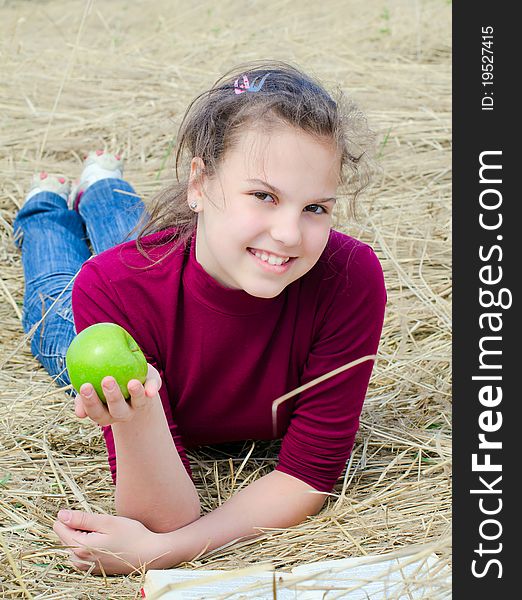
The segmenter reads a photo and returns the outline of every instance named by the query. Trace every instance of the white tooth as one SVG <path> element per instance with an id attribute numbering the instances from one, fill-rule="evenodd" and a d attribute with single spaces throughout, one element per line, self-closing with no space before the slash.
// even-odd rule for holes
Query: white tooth
<path id="1" fill-rule="evenodd" d="M 284 258 L 262 252 L 253 249 L 252 253 L 257 257 L 265 262 L 268 262 L 269 264 L 281 266 L 290 260 L 290 257 Z"/>

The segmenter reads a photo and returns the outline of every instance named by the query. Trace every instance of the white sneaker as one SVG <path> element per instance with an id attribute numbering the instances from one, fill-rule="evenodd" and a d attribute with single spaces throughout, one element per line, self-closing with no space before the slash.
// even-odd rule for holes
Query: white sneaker
<path id="1" fill-rule="evenodd" d="M 102 150 L 91 151 L 85 158 L 83 170 L 79 180 L 74 183 L 68 198 L 68 204 L 70 209 L 77 211 L 81 197 L 87 188 L 94 183 L 102 179 L 113 178 L 121 179 L 123 174 L 123 160 L 120 155 L 109 153 Z"/>

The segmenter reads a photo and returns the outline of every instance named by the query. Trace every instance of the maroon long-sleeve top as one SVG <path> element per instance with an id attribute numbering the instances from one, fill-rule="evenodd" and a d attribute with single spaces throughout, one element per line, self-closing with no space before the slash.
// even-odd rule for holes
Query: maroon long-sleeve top
<path id="1" fill-rule="evenodd" d="M 276 468 L 303 481 L 320 491 L 330 492 L 343 471 L 352 448 L 373 364 L 370 360 L 345 371 L 279 405 L 275 432 L 272 414 L 272 401 L 301 385 L 354 360 L 377 351 L 384 318 L 386 295 L 381 264 L 370 246 L 332 229 L 328 243 L 318 262 L 308 273 L 285 288 L 276 298 L 257 298 L 241 290 L 226 288 L 209 276 L 195 258 L 195 239 L 155 265 L 139 253 L 133 240 L 94 256 L 84 264 L 74 284 L 72 298 L 76 332 L 98 322 L 114 322 L 127 329 L 140 345 L 147 359 L 159 371 L 163 382 L 160 394 L 175 445 L 189 474 L 193 476 L 185 449 L 240 440 L 266 440 L 283 438 Z M 172 229 L 146 237 L 146 249 L 153 259 L 161 258 L 172 246 Z M 116 476 L 116 457 L 111 427 L 103 428 L 113 480 Z"/>

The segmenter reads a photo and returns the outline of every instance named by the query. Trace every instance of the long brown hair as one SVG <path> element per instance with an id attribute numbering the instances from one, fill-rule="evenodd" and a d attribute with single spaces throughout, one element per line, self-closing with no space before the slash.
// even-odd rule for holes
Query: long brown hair
<path id="1" fill-rule="evenodd" d="M 364 114 L 338 89 L 335 100 L 319 82 L 286 62 L 261 60 L 241 64 L 235 67 L 216 81 L 210 89 L 199 94 L 187 108 L 178 132 L 175 155 L 176 183 L 159 192 L 151 201 L 151 206 L 135 228 L 139 233 L 136 241 L 139 252 L 148 257 L 142 242 L 144 236 L 172 228 L 172 236 L 160 236 L 162 245 L 176 241 L 162 260 L 180 245 L 184 246 L 195 230 L 197 215 L 188 207 L 187 200 L 189 166 L 193 157 L 201 157 L 205 166 L 205 173 L 209 178 L 214 175 L 227 151 L 233 148 L 241 132 L 248 126 L 262 126 L 265 131 L 283 125 L 290 125 L 322 140 L 328 140 L 334 143 L 340 154 L 340 185 L 344 187 L 349 198 L 351 215 L 356 216 L 355 198 L 369 182 L 370 162 L 369 150 L 373 147 L 374 135 L 368 128 Z M 242 82 L 244 74 L 251 83 L 262 81 L 262 87 L 257 93 L 235 93 L 236 81 Z"/>

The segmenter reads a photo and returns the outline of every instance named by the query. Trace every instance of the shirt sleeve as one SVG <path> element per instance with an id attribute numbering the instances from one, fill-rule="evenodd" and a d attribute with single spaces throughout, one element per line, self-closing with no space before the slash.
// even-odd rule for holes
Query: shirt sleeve
<path id="1" fill-rule="evenodd" d="M 137 342 L 144 354 L 148 363 L 157 369 L 164 383 L 165 373 L 157 354 L 153 349 L 154 345 L 150 337 L 150 333 L 143 325 L 143 311 L 141 306 L 137 308 L 142 314 L 137 318 L 126 309 L 124 300 L 120 297 L 117 288 L 103 277 L 97 264 L 90 260 L 84 264 L 73 285 L 72 296 L 72 305 L 75 328 L 77 334 L 92 324 L 103 322 L 110 322 L 118 324 L 127 330 Z M 176 425 L 172 416 L 172 412 L 167 390 L 167 385 L 163 384 L 159 391 L 160 396 L 172 437 L 181 459 L 188 474 L 192 479 L 192 471 Z M 116 484 L 116 454 L 112 430 L 111 426 L 101 427 L 107 448 L 109 464 L 113 481 Z M 136 298 L 131 298 L 132 303 L 136 303 Z"/>
<path id="2" fill-rule="evenodd" d="M 359 419 L 373 366 L 373 360 L 368 360 L 306 390 L 297 397 L 288 429 L 283 438 L 276 470 L 284 472 L 304 481 L 319 491 L 331 492 L 344 468 L 349 457 L 359 425 Z M 301 384 L 306 383 L 354 360 L 377 352 L 382 328 L 387 297 L 381 265 L 373 250 L 368 245 L 362 245 L 337 279 L 339 284 L 320 324 L 302 373 Z M 331 285 L 327 280 L 323 285 Z"/>

